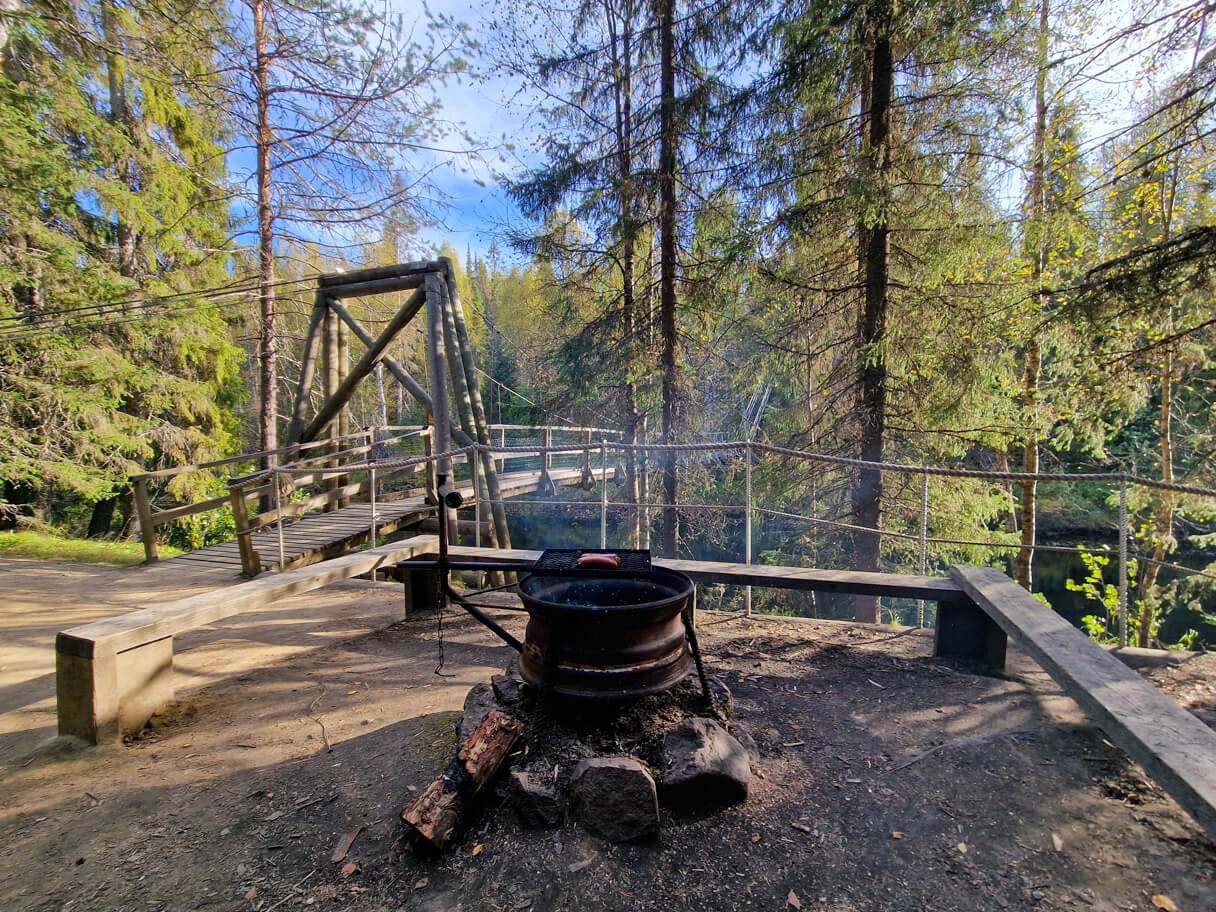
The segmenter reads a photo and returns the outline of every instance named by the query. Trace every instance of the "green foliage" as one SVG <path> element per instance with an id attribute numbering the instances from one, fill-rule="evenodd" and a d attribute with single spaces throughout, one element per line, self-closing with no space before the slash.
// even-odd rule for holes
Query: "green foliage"
<path id="1" fill-rule="evenodd" d="M 42 532 L 23 531 L 19 532 L 0 532 L 0 556 L 11 558 L 26 558 L 42 560 L 60 560 L 86 563 L 130 566 L 142 563 L 145 558 L 142 542 L 136 541 L 110 541 L 68 538 Z M 161 557 L 171 557 L 178 553 L 176 548 L 170 546 L 161 548 Z"/>
<path id="2" fill-rule="evenodd" d="M 193 462 L 230 453 L 232 413 L 244 397 L 240 352 L 228 342 L 228 320 L 204 299 L 182 299 L 172 306 L 143 304 L 149 297 L 228 282 L 227 236 L 228 213 L 217 183 L 223 180 L 223 119 L 205 97 L 217 87 L 207 59 L 187 36 L 216 27 L 215 14 L 205 5 L 176 11 L 172 20 L 160 8 L 119 8 L 112 22 L 88 4 L 32 4 L 13 25 L 4 75 L 0 79 L 0 212 L 0 421 L 8 445 L 0 449 L 0 500 L 15 499 L 37 512 L 59 491 L 93 502 L 121 491 L 129 474 L 163 462 Z"/>

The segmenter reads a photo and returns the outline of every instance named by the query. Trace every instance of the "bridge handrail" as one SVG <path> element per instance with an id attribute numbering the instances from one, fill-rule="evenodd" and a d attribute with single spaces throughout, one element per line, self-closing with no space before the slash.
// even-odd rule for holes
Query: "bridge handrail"
<path id="1" fill-rule="evenodd" d="M 180 474 L 256 460 L 269 455 L 280 455 L 330 444 L 336 440 L 340 441 L 365 437 L 364 431 L 335 438 L 330 438 L 263 451 L 256 451 L 207 462 L 182 466 L 135 474 L 129 476 L 132 482 L 172 477 Z"/>

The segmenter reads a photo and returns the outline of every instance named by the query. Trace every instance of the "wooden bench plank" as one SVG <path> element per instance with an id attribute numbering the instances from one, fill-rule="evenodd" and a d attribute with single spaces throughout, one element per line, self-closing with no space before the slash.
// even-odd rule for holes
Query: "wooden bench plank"
<path id="1" fill-rule="evenodd" d="M 718 562 L 654 559 L 654 565 L 680 571 L 699 582 L 804 590 L 919 598 L 935 601 L 957 601 L 966 598 L 961 587 L 950 578 L 851 571 L 838 571 L 795 567 Z M 510 550 L 451 546 L 449 553 L 453 560 L 488 560 L 515 563 L 532 563 L 540 557 L 541 551 L 514 549 Z"/>
<path id="2" fill-rule="evenodd" d="M 437 539 L 432 535 L 421 535 L 399 542 L 347 555 L 327 562 L 323 568 L 306 569 L 273 575 L 101 620 L 65 631 L 59 635 L 91 643 L 93 653 L 118 652 L 161 637 L 170 636 L 231 616 L 287 596 L 309 591 L 329 584 L 393 565 L 397 562 L 436 551 Z"/>
<path id="3" fill-rule="evenodd" d="M 281 573 L 87 624 L 59 633 L 56 639 L 57 710 L 60 734 L 76 736 L 93 743 L 118 737 L 123 732 L 138 730 L 155 711 L 173 698 L 173 636 L 289 596 L 394 565 L 399 561 L 437 550 L 437 537 L 423 534 L 400 542 L 339 557 L 324 564 Z"/>
<path id="4" fill-rule="evenodd" d="M 1216 838 L 1216 733 L 1135 672 L 1130 669 L 995 568 L 955 566 L 950 573 L 967 594 L 1053 678 L 1111 738 L 1183 807 L 1209 834 Z"/>

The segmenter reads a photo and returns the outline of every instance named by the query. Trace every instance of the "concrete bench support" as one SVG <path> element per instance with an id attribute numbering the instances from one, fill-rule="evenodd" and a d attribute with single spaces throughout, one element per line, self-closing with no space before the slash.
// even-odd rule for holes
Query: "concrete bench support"
<path id="1" fill-rule="evenodd" d="M 173 699 L 173 637 L 165 637 L 118 652 L 107 652 L 94 641 L 60 633 L 56 640 L 58 734 L 75 736 L 92 743 L 119 738 L 123 734 L 138 731 L 155 712 Z"/>
<path id="2" fill-rule="evenodd" d="M 1004 670 L 1006 661 L 1007 636 L 998 624 L 985 612 L 971 601 L 941 601 L 938 606 L 934 643 L 934 657 L 961 659 L 985 663 L 997 670 Z"/>
<path id="3" fill-rule="evenodd" d="M 439 605 L 439 596 L 440 578 L 438 570 L 404 570 L 404 581 L 405 603 L 404 616 L 407 620 L 412 613 L 436 609 Z"/>

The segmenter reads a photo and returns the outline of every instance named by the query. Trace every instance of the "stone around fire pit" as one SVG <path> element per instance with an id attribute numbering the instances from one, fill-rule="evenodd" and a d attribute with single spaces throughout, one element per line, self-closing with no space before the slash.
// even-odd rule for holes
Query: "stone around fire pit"
<path id="1" fill-rule="evenodd" d="M 512 675 L 506 674 L 493 675 L 491 682 L 494 694 L 503 704 L 512 705 L 519 703 L 523 698 L 523 680 L 518 674 Z"/>
<path id="2" fill-rule="evenodd" d="M 712 719 L 693 718 L 673 728 L 664 739 L 663 748 L 666 770 L 662 779 L 664 803 L 679 806 L 737 803 L 747 798 L 751 775 L 749 757 L 744 747 Z"/>
<path id="3" fill-rule="evenodd" d="M 589 758 L 580 762 L 572 775 L 571 786 L 574 813 L 582 825 L 593 833 L 614 842 L 634 841 L 654 835 L 659 827 L 657 794 L 654 780 L 643 764 L 632 757 Z"/>
<path id="4" fill-rule="evenodd" d="M 511 803 L 524 823 L 531 826 L 553 827 L 561 823 L 565 811 L 564 802 L 556 789 L 550 785 L 544 785 L 536 774 L 528 771 L 517 770 L 511 772 L 509 792 Z"/>

